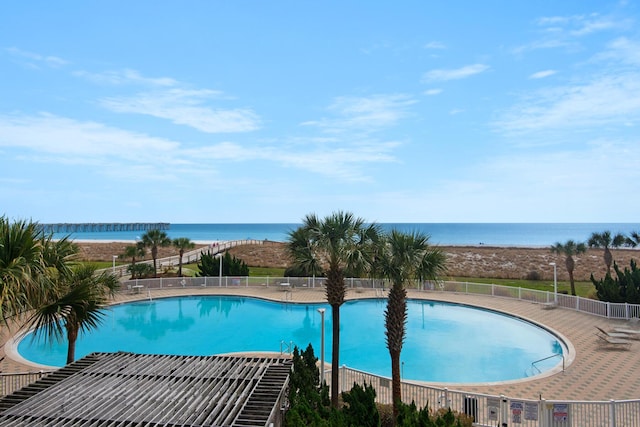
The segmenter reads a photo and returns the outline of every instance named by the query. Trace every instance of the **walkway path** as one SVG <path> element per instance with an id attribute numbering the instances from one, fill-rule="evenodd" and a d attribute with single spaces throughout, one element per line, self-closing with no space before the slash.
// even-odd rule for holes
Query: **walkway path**
<path id="1" fill-rule="evenodd" d="M 409 298 L 420 298 L 468 304 L 497 310 L 542 324 L 556 332 L 568 342 L 570 350 L 566 363 L 566 370 L 535 379 L 476 385 L 448 384 L 449 389 L 527 399 L 568 400 L 619 400 L 640 398 L 640 341 L 634 342 L 629 350 L 604 349 L 599 345 L 595 335 L 596 325 L 605 329 L 615 326 L 624 326 L 623 322 L 605 319 L 561 308 L 546 310 L 539 304 L 498 297 L 462 294 L 434 291 L 429 292 L 409 291 Z M 155 298 L 179 295 L 214 294 L 221 295 L 242 295 L 282 301 L 286 293 L 277 287 L 259 287 L 163 289 L 151 291 L 151 296 Z M 326 299 L 322 289 L 303 289 L 297 288 L 288 295 L 293 302 L 322 302 Z M 0 366 L 3 372 L 26 372 L 34 368 L 17 363 L 6 355 Z M 348 290 L 347 299 L 376 297 L 375 290 Z M 144 294 L 136 295 L 122 294 L 117 297 L 117 303 L 148 297 Z M 470 352 L 475 350 L 460 342 L 461 351 Z"/>

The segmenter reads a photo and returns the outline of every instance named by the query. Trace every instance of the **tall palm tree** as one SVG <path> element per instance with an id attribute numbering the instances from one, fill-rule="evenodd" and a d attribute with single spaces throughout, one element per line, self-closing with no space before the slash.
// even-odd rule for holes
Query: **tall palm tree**
<path id="1" fill-rule="evenodd" d="M 571 290 L 571 294 L 575 296 L 576 294 L 573 272 L 575 267 L 575 261 L 572 256 L 587 252 L 585 243 L 577 243 L 572 240 L 567 240 L 564 244 L 557 242 L 550 248 L 551 252 L 556 254 L 565 256 L 565 265 L 569 275 Z"/>
<path id="2" fill-rule="evenodd" d="M 113 275 L 105 271 L 100 274 L 96 274 L 96 267 L 89 264 L 83 264 L 71 268 L 67 273 L 61 274 L 52 282 L 56 285 L 50 288 L 44 304 L 37 308 L 29 320 L 28 325 L 34 328 L 34 337 L 41 336 L 47 339 L 62 339 L 66 331 L 68 343 L 67 358 L 67 365 L 75 360 L 75 352 L 76 342 L 80 332 L 89 330 L 98 326 L 104 314 L 108 296 L 113 296 L 119 285 L 117 278 Z"/>
<path id="3" fill-rule="evenodd" d="M 11 222 L 3 215 L 0 219 L 0 315 L 5 322 L 10 318 L 33 307 L 33 301 L 40 292 L 42 282 L 41 278 L 46 274 L 46 266 L 44 262 L 42 241 L 43 233 L 37 223 L 22 220 Z"/>
<path id="4" fill-rule="evenodd" d="M 195 248 L 195 243 L 190 240 L 189 238 L 185 237 L 181 237 L 173 240 L 171 244 L 179 250 L 179 265 L 178 276 L 182 278 L 182 273 L 183 257 L 185 250 Z"/>
<path id="5" fill-rule="evenodd" d="M 411 280 L 436 280 L 445 270 L 446 256 L 442 251 L 429 245 L 429 237 L 419 232 L 405 233 L 393 229 L 382 244 L 378 266 L 380 274 L 391 282 L 385 314 L 385 330 L 387 345 L 391 357 L 392 373 L 392 391 L 394 415 L 397 419 L 401 397 L 401 379 L 400 356 L 405 338 L 407 317 L 406 286 Z"/>
<path id="6" fill-rule="evenodd" d="M 613 261 L 613 257 L 609 247 L 616 248 L 622 246 L 626 241 L 626 237 L 619 233 L 612 237 L 610 230 L 599 233 L 597 232 L 592 233 L 587 243 L 589 247 L 596 248 L 604 248 L 603 258 L 608 272 L 610 272 Z"/>
<path id="7" fill-rule="evenodd" d="M 157 275 L 157 263 L 158 247 L 167 247 L 171 245 L 172 241 L 165 232 L 157 229 L 147 231 L 142 237 L 141 240 L 144 246 L 151 248 L 151 254 L 153 259 L 154 271 L 154 277 L 158 276 Z"/>
<path id="8" fill-rule="evenodd" d="M 345 299 L 346 289 L 344 278 L 344 270 L 360 271 L 369 264 L 379 228 L 376 224 L 366 225 L 363 219 L 355 217 L 350 213 L 340 211 L 320 219 L 314 214 L 310 214 L 305 217 L 302 226 L 296 230 L 289 233 L 288 249 L 295 263 L 300 266 L 326 265 L 326 294 L 327 300 L 332 310 L 332 329 L 333 339 L 332 343 L 331 400 L 333 406 L 338 407 L 340 314 L 340 308 Z"/>

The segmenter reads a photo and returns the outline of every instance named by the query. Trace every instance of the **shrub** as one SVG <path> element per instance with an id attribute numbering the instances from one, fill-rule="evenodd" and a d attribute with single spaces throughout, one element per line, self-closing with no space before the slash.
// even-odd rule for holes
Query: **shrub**
<path id="1" fill-rule="evenodd" d="M 154 274 L 154 270 L 153 265 L 148 264 L 144 263 L 135 263 L 137 264 L 132 264 L 127 267 L 127 272 L 131 274 L 131 279 L 140 279 L 153 276 Z"/>
<path id="2" fill-rule="evenodd" d="M 230 255 L 229 252 L 225 252 L 222 263 L 222 275 L 227 276 L 249 276 L 249 266 L 242 260 Z M 207 253 L 202 253 L 201 257 L 197 264 L 199 271 L 198 276 L 203 277 L 214 277 L 220 275 L 220 260 L 215 257 L 209 250 Z"/>
<path id="3" fill-rule="evenodd" d="M 534 281 L 538 281 L 542 280 L 541 274 L 537 271 L 536 270 L 532 270 L 526 275 L 525 279 L 528 280 Z"/>

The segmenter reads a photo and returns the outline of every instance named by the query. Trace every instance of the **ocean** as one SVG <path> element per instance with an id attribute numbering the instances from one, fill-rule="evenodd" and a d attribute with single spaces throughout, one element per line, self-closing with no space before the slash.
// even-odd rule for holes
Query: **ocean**
<path id="1" fill-rule="evenodd" d="M 419 231 L 430 236 L 430 242 L 435 245 L 484 245 L 542 247 L 550 246 L 557 242 L 563 243 L 570 239 L 580 242 L 585 242 L 593 232 L 611 231 L 612 234 L 619 233 L 627 235 L 634 230 L 640 232 L 640 223 L 380 223 L 383 229 L 388 231 L 394 228 L 404 232 Z M 296 229 L 301 224 L 289 223 L 268 223 L 266 224 L 170 224 L 169 229 L 165 231 L 170 238 L 186 237 L 195 242 L 209 242 L 251 239 L 283 242 L 287 240 L 289 232 Z M 86 232 L 56 233 L 53 237 L 58 238 L 68 235 L 74 240 L 117 241 L 132 241 L 139 240 L 144 231 L 110 231 L 108 232 Z"/>

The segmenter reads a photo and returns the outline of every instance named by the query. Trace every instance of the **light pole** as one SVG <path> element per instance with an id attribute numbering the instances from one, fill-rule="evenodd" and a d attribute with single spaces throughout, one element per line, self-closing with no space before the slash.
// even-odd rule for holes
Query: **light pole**
<path id="1" fill-rule="evenodd" d="M 115 276 L 115 263 L 117 256 L 118 255 L 113 255 L 112 258 L 112 271 Z"/>
<path id="2" fill-rule="evenodd" d="M 325 348 L 325 327 L 324 316 L 326 310 L 323 308 L 319 308 L 317 311 L 320 313 L 321 317 L 321 369 L 320 386 L 324 382 L 325 370 L 325 363 L 324 358 Z"/>
<path id="3" fill-rule="evenodd" d="M 549 264 L 549 265 L 553 266 L 554 272 L 554 304 L 557 304 L 557 267 L 555 262 L 553 262 Z"/>
<path id="4" fill-rule="evenodd" d="M 223 260 L 222 253 L 220 253 L 219 256 L 219 262 L 220 260 L 219 269 L 219 286 L 222 286 L 222 278 Z"/>

